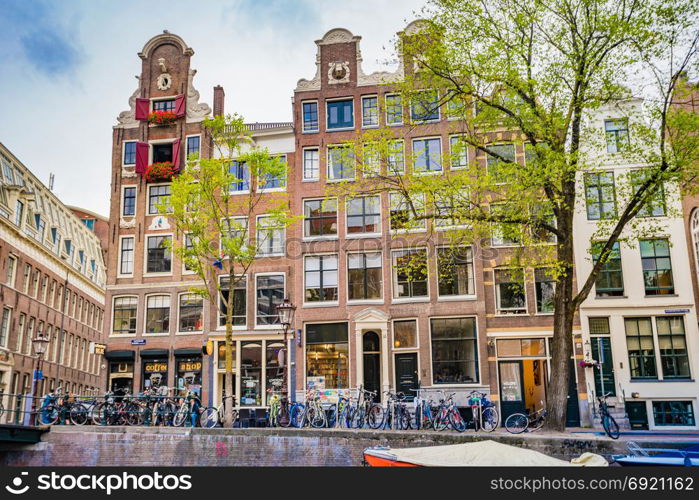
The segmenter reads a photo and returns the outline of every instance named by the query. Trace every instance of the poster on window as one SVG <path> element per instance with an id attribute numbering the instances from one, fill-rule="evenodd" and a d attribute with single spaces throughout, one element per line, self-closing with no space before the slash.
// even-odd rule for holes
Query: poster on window
<path id="1" fill-rule="evenodd" d="M 314 390 L 323 391 L 325 388 L 325 376 L 307 376 L 307 388 L 310 390 Z"/>

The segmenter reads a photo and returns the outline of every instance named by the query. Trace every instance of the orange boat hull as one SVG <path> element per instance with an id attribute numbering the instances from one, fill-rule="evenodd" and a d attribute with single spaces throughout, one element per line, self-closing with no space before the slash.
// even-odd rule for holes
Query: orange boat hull
<path id="1" fill-rule="evenodd" d="M 367 466 L 374 467 L 419 467 L 418 465 L 411 463 L 394 460 L 373 455 L 365 452 L 364 455 L 365 462 Z"/>

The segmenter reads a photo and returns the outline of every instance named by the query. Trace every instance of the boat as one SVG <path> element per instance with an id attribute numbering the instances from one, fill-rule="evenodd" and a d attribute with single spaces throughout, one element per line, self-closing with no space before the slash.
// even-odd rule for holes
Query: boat
<path id="1" fill-rule="evenodd" d="M 485 440 L 452 445 L 431 446 L 414 448 L 392 448 L 384 446 L 378 446 L 365 449 L 363 454 L 365 465 L 373 467 L 415 467 L 434 466 L 438 467 L 453 466 L 535 466 L 539 467 L 580 466 L 596 466 L 609 465 L 603 457 L 590 453 L 586 453 L 570 462 L 552 457 L 537 451 L 504 444 L 493 440 Z"/>
<path id="2" fill-rule="evenodd" d="M 625 455 L 616 455 L 612 457 L 616 463 L 622 466 L 699 466 L 699 444 L 680 449 L 666 448 L 645 448 L 633 441 L 631 441 L 627 445 L 630 454 Z"/>

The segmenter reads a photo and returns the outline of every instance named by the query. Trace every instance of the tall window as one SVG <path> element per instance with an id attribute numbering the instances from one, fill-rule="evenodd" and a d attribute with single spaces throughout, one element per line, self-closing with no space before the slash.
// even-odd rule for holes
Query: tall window
<path id="1" fill-rule="evenodd" d="M 304 262 L 305 284 L 305 302 L 338 301 L 338 260 L 337 255 L 323 255 L 321 256 L 306 256 Z"/>
<path id="2" fill-rule="evenodd" d="M 233 297 L 232 326 L 245 326 L 247 322 L 247 278 L 242 277 L 234 281 Z M 227 276 L 221 276 L 220 279 L 219 315 L 219 326 L 226 326 L 226 321 L 227 307 L 230 290 L 229 280 Z"/>
<path id="3" fill-rule="evenodd" d="M 389 217 L 391 231 L 414 230 L 421 230 L 426 228 L 426 221 L 424 217 L 424 198 L 420 195 L 416 195 L 409 200 L 400 193 L 389 193 L 390 216 Z"/>
<path id="4" fill-rule="evenodd" d="M 129 141 L 124 143 L 124 150 L 123 165 L 135 165 L 136 161 L 136 141 Z"/>
<path id="5" fill-rule="evenodd" d="M 524 274 L 522 269 L 495 269 L 494 274 L 495 278 L 496 300 L 497 310 L 498 314 L 526 314 L 527 310 L 526 305 L 526 297 L 524 283 Z"/>
<path id="6" fill-rule="evenodd" d="M 349 385 L 349 364 L 348 327 L 347 323 L 325 323 L 321 324 L 306 324 L 306 379 L 307 385 L 314 385 L 323 381 L 325 389 L 347 389 Z"/>
<path id="7" fill-rule="evenodd" d="M 123 191 L 122 216 L 131 216 L 135 215 L 136 203 L 136 187 L 126 187 Z"/>
<path id="8" fill-rule="evenodd" d="M 554 302 L 556 283 L 550 268 L 538 268 L 534 270 L 537 307 L 537 313 L 554 313 Z"/>
<path id="9" fill-rule="evenodd" d="M 353 105 L 353 99 L 344 99 L 346 100 L 331 101 L 326 103 L 327 126 L 327 130 L 352 128 L 354 126 Z"/>
<path id="10" fill-rule="evenodd" d="M 401 320 L 393 322 L 394 340 L 394 348 L 398 349 L 417 348 L 417 320 Z"/>
<path id="11" fill-rule="evenodd" d="M 674 287 L 669 243 L 667 239 L 650 239 L 648 240 L 640 240 L 640 249 L 642 262 L 643 274 L 646 295 L 665 295 L 674 293 Z"/>
<path id="12" fill-rule="evenodd" d="M 187 137 L 187 150 L 186 148 L 187 155 L 187 159 L 191 158 L 198 159 L 200 155 L 200 136 L 199 135 Z"/>
<path id="13" fill-rule="evenodd" d="M 365 177 L 371 177 L 379 175 L 381 170 L 380 154 L 376 142 L 368 142 L 363 145 L 362 154 L 362 159 L 363 173 Z"/>
<path id="14" fill-rule="evenodd" d="M 312 149 L 303 149 L 303 176 L 304 180 L 315 180 L 319 179 L 319 150 L 316 148 Z"/>
<path id="15" fill-rule="evenodd" d="M 439 108 L 439 96 L 437 91 L 433 90 L 418 91 L 411 99 L 411 119 L 414 121 L 430 121 L 439 120 L 440 115 Z"/>
<path id="16" fill-rule="evenodd" d="M 521 244 L 523 237 L 521 225 L 515 223 L 499 222 L 493 222 L 491 231 L 491 241 L 493 246 L 516 246 Z M 505 220 L 514 215 L 515 207 L 506 203 L 494 203 L 490 205 L 490 210 L 493 215 L 494 219 Z"/>
<path id="17" fill-rule="evenodd" d="M 203 297 L 196 294 L 181 294 L 179 297 L 179 317 L 178 332 L 200 332 L 203 328 Z"/>
<path id="18" fill-rule="evenodd" d="M 230 193 L 241 192 L 247 192 L 250 187 L 250 173 L 246 162 L 236 161 L 234 160 L 229 166 L 229 172 L 231 179 L 229 190 Z"/>
<path id="19" fill-rule="evenodd" d="M 656 323 L 661 365 L 664 378 L 690 378 L 690 371 L 683 316 L 663 316 L 656 318 Z"/>
<path id="20" fill-rule="evenodd" d="M 415 172 L 439 172 L 442 170 L 441 157 L 441 140 L 438 138 L 430 138 L 426 139 L 416 139 L 412 140 L 414 168 Z"/>
<path id="21" fill-rule="evenodd" d="M 304 200 L 304 237 L 313 237 L 332 236 L 337 235 L 337 199 L 326 199 L 324 200 Z"/>
<path id="22" fill-rule="evenodd" d="M 148 213 L 152 215 L 154 214 L 158 214 L 158 206 L 168 202 L 170 195 L 170 184 L 166 185 L 150 186 L 149 189 L 149 204 Z"/>
<path id="23" fill-rule="evenodd" d="M 380 200 L 379 196 L 367 196 L 350 199 L 347 203 L 347 231 L 348 235 L 355 234 L 371 234 L 380 232 Z"/>
<path id="24" fill-rule="evenodd" d="M 475 383 L 479 381 L 478 372 L 478 360 L 477 345 L 476 322 L 474 318 L 435 318 L 430 320 L 431 329 L 433 384 L 460 384 Z"/>
<path id="25" fill-rule="evenodd" d="M 278 255 L 284 253 L 284 236 L 285 232 L 284 227 L 280 226 L 272 217 L 264 216 L 257 217 L 257 252 L 261 255 Z"/>
<path id="26" fill-rule="evenodd" d="M 380 299 L 382 296 L 382 277 L 381 252 L 372 252 L 370 253 L 354 253 L 348 254 L 348 300 L 359 300 Z"/>
<path id="27" fill-rule="evenodd" d="M 24 211 L 24 203 L 18 200 L 17 200 L 15 205 L 14 222 L 18 227 L 22 226 Z"/>
<path id="28" fill-rule="evenodd" d="M 405 170 L 404 142 L 400 140 L 393 140 L 389 142 L 387 154 L 387 169 L 389 175 L 395 175 L 399 173 L 403 173 Z"/>
<path id="29" fill-rule="evenodd" d="M 385 96 L 386 112 L 386 123 L 389 125 L 398 125 L 403 123 L 403 112 L 402 99 L 400 95 L 396 94 L 390 94 Z"/>
<path id="30" fill-rule="evenodd" d="M 9 256 L 7 260 L 7 265 L 6 278 L 5 283 L 10 287 L 14 288 L 15 284 L 15 280 L 17 265 L 17 258 L 13 256 Z"/>
<path id="31" fill-rule="evenodd" d="M 439 296 L 458 296 L 471 295 L 475 294 L 474 272 L 472 247 L 444 247 L 437 249 Z"/>
<path id="32" fill-rule="evenodd" d="M 586 196 L 587 216 L 588 220 L 610 219 L 616 215 L 616 204 L 614 178 L 614 172 L 594 172 L 585 174 L 585 188 Z"/>
<path id="33" fill-rule="evenodd" d="M 318 132 L 319 128 L 318 103 L 314 101 L 314 102 L 302 102 L 303 116 L 303 132 Z"/>
<path id="34" fill-rule="evenodd" d="M 146 324 L 145 333 L 164 333 L 169 332 L 170 306 L 170 296 L 166 295 L 147 296 L 146 307 Z"/>
<path id="35" fill-rule="evenodd" d="M 327 176 L 328 180 L 352 180 L 355 176 L 355 157 L 352 149 L 347 146 L 333 146 L 328 147 L 327 170 Z"/>
<path id="36" fill-rule="evenodd" d="M 650 318 L 625 318 L 625 328 L 631 378 L 657 378 L 657 372 L 653 339 L 652 323 Z"/>
<path id="37" fill-rule="evenodd" d="M 2 319 L 0 321 L 0 347 L 6 348 L 8 344 L 11 315 L 12 310 L 8 307 L 3 307 L 2 315 Z"/>
<path id="38" fill-rule="evenodd" d="M 666 215 L 666 206 L 664 189 L 664 185 L 661 183 L 656 186 L 655 192 L 643 204 L 637 214 L 640 217 L 661 217 Z M 631 185 L 634 193 L 646 182 L 651 175 L 650 169 L 639 169 L 631 172 Z"/>
<path id="39" fill-rule="evenodd" d="M 616 384 L 614 372 L 614 366 L 611 345 L 609 318 L 605 317 L 590 317 L 589 322 L 590 338 L 592 353 L 592 358 L 600 363 L 600 368 L 594 370 L 595 384 L 595 392 L 599 395 L 609 393 L 616 396 Z"/>
<path id="40" fill-rule="evenodd" d="M 121 239 L 120 262 L 120 274 L 128 275 L 133 273 L 134 269 L 134 237 L 125 237 Z"/>
<path id="41" fill-rule="evenodd" d="M 114 299 L 113 321 L 112 332 L 115 334 L 136 334 L 137 308 L 138 299 L 135 297 L 118 297 Z"/>
<path id="42" fill-rule="evenodd" d="M 286 155 L 277 156 L 277 161 L 281 162 L 284 166 L 281 172 L 277 171 L 264 174 L 260 180 L 260 189 L 268 190 L 273 189 L 283 189 L 286 185 L 286 163 L 287 165 Z"/>
<path id="43" fill-rule="evenodd" d="M 284 283 L 286 277 L 282 274 L 277 275 L 265 275 L 256 277 L 256 325 L 277 325 L 278 321 L 277 306 L 281 304 L 284 298 L 285 288 Z"/>
<path id="44" fill-rule="evenodd" d="M 171 271 L 171 251 L 167 244 L 171 241 L 171 236 L 147 236 L 147 258 L 146 273 L 166 273 Z"/>
<path id="45" fill-rule="evenodd" d="M 468 149 L 466 141 L 464 140 L 462 136 L 452 136 L 450 139 L 450 146 L 451 168 L 454 169 L 466 168 L 468 165 Z"/>
<path id="46" fill-rule="evenodd" d="M 362 97 L 362 127 L 371 127 L 378 126 L 378 96 L 369 96 L 367 97 Z"/>
<path id="47" fill-rule="evenodd" d="M 623 296 L 624 292 L 624 286 L 620 248 L 619 242 L 615 242 L 609 255 L 605 263 L 600 270 L 595 284 L 596 296 L 600 297 L 615 296 Z M 599 259 L 601 249 L 603 244 L 599 242 L 594 242 L 592 248 L 592 257 L 596 263 Z"/>
<path id="48" fill-rule="evenodd" d="M 392 255 L 393 293 L 394 298 L 405 298 L 428 297 L 428 289 L 427 251 L 424 249 L 408 250 L 394 251 Z"/>
<path id="49" fill-rule="evenodd" d="M 628 121 L 625 119 L 618 119 L 616 120 L 607 120 L 604 122 L 607 145 L 607 153 L 617 153 L 628 149 L 629 143 Z"/>
<path id="50" fill-rule="evenodd" d="M 494 144 L 486 147 L 495 154 L 486 154 L 487 171 L 488 173 L 496 183 L 507 183 L 511 178 L 509 165 L 515 163 L 515 148 L 514 144 Z"/>

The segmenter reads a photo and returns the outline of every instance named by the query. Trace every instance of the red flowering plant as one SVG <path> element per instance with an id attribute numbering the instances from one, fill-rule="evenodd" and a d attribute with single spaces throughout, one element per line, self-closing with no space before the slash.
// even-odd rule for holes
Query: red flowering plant
<path id="1" fill-rule="evenodd" d="M 176 170 L 172 163 L 168 161 L 163 162 L 157 162 L 149 165 L 144 175 L 147 182 L 166 181 L 170 180 L 176 175 Z"/>
<path id="2" fill-rule="evenodd" d="M 148 122 L 155 125 L 165 125 L 173 123 L 177 120 L 177 116 L 174 112 L 170 111 L 163 111 L 159 110 L 148 113 Z"/>

